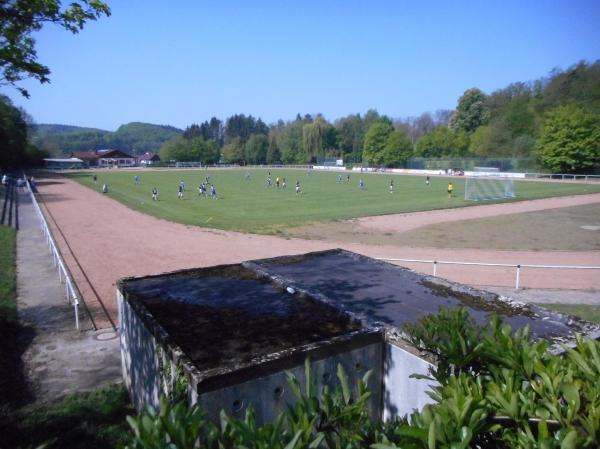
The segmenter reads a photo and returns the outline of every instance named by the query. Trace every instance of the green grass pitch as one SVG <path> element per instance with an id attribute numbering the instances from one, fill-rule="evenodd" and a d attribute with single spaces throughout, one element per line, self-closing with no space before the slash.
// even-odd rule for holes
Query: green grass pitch
<path id="1" fill-rule="evenodd" d="M 103 184 L 107 182 L 109 190 L 108 196 L 138 211 L 180 223 L 220 229 L 259 233 L 274 233 L 284 228 L 320 221 L 328 221 L 366 216 L 429 210 L 480 204 L 464 200 L 464 178 L 431 177 L 431 184 L 427 187 L 424 176 L 408 176 L 343 172 L 343 183 L 336 182 L 338 173 L 287 169 L 270 169 L 274 186 L 267 187 L 267 169 L 249 170 L 251 179 L 245 180 L 245 169 L 212 169 L 172 171 L 151 170 L 145 171 L 108 171 L 96 172 L 99 181 L 94 185 L 90 171 L 70 175 L 82 184 L 100 192 Z M 518 200 L 587 193 L 600 192 L 600 185 L 515 181 L 515 188 Z M 198 186 L 208 176 L 217 189 L 218 200 L 198 196 Z M 178 185 L 182 179 L 187 189 L 183 200 L 177 199 Z M 288 188 L 276 188 L 275 181 L 277 176 L 286 178 Z M 454 183 L 454 197 L 449 199 L 446 191 L 449 180 Z M 152 202 L 151 190 L 156 186 L 160 194 L 159 201 Z M 295 182 L 300 182 L 303 194 L 295 195 Z M 360 190 L 358 184 L 361 176 L 365 183 L 365 190 Z M 390 179 L 394 179 L 394 194 L 389 193 Z M 140 176 L 140 185 L 134 185 L 134 175 Z M 347 173 L 351 182 L 345 183 Z"/>

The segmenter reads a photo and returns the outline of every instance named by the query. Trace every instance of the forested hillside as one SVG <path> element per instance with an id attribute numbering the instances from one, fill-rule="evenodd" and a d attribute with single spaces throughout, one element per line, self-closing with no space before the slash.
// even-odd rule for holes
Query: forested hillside
<path id="1" fill-rule="evenodd" d="M 161 150 L 163 159 L 196 160 L 209 163 L 221 160 L 231 163 L 276 163 L 295 164 L 314 163 L 323 157 L 342 158 L 347 162 L 363 163 L 375 166 L 402 166 L 411 158 L 445 158 L 468 157 L 536 159 L 541 166 L 556 172 L 576 172 L 593 170 L 600 162 L 600 60 L 593 63 L 582 62 L 564 71 L 554 70 L 545 78 L 527 82 L 516 82 L 488 94 L 475 87 L 467 90 L 458 100 L 456 110 L 440 110 L 402 119 L 392 119 L 369 109 L 364 115 L 352 114 L 330 123 L 323 115 L 298 115 L 291 121 L 280 120 L 270 126 L 252 116 L 234 115 L 223 122 L 215 117 L 201 124 L 190 125 L 181 137 L 166 143 Z"/>
<path id="2" fill-rule="evenodd" d="M 84 151 L 94 149 L 103 149 L 107 148 L 118 149 L 134 154 L 140 154 L 146 152 L 157 152 L 163 143 L 181 134 L 183 132 L 175 127 L 135 122 L 120 126 L 115 132 L 103 130 L 64 125 L 53 125 L 43 124 L 30 126 L 31 142 L 38 147 L 54 155 L 67 155 L 74 151 Z"/>
<path id="3" fill-rule="evenodd" d="M 342 158 L 347 162 L 379 166 L 398 167 L 406 165 L 409 159 L 471 157 L 529 159 L 554 172 L 583 172 L 598 171 L 600 163 L 600 60 L 592 63 L 581 62 L 565 70 L 555 69 L 546 77 L 531 81 L 514 83 L 487 94 L 476 87 L 467 89 L 457 101 L 456 109 L 422 113 L 416 117 L 394 119 L 370 110 L 364 114 L 351 114 L 331 122 L 320 114 L 299 114 L 291 121 L 280 120 L 270 125 L 252 115 L 236 114 L 223 120 L 214 117 L 199 124 L 193 123 L 183 131 L 173 127 L 133 122 L 122 126 L 116 132 L 60 125 L 32 125 L 30 141 L 38 148 L 55 155 L 68 154 L 72 151 L 107 148 L 113 148 L 136 154 L 159 151 L 163 160 L 261 164 L 266 163 L 300 164 L 315 163 L 324 158 Z"/>

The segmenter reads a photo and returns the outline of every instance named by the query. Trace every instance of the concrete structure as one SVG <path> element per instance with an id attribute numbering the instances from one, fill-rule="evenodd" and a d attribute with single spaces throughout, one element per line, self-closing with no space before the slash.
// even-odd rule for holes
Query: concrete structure
<path id="1" fill-rule="evenodd" d="M 136 407 L 157 405 L 160 394 L 172 395 L 182 390 L 192 403 L 200 403 L 214 420 L 222 408 L 233 414 L 242 414 L 251 403 L 259 422 L 269 421 L 293 399 L 287 388 L 285 370 L 290 370 L 303 382 L 303 361 L 309 356 L 318 389 L 333 382 L 338 362 L 344 367 L 352 385 L 369 370 L 373 373 L 368 386 L 373 393 L 369 407 L 372 417 L 388 419 L 422 408 L 429 401 L 429 382 L 410 378 L 411 373 L 427 374 L 434 362 L 419 352 L 403 339 L 402 327 L 442 308 L 464 306 L 476 321 L 484 323 L 491 313 L 498 313 L 515 328 L 529 325 L 535 338 L 547 338 L 557 343 L 569 341 L 575 331 L 599 337 L 600 328 L 563 315 L 456 284 L 423 276 L 412 271 L 342 250 L 331 250 L 303 255 L 251 261 L 241 264 L 182 271 L 163 275 L 120 280 L 118 287 L 123 375 Z"/>

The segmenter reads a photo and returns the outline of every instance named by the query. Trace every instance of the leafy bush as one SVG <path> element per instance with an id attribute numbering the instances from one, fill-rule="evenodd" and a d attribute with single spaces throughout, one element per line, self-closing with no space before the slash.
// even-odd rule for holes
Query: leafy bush
<path id="1" fill-rule="evenodd" d="M 148 410 L 136 418 L 127 418 L 134 432 L 130 447 L 134 449 L 175 448 L 221 448 L 240 447 L 292 449 L 296 448 L 453 449 L 476 447 L 499 448 L 598 448 L 600 441 L 600 342 L 577 337 L 575 348 L 565 348 L 562 356 L 551 354 L 547 341 L 532 341 L 528 328 L 514 331 L 495 316 L 485 327 L 478 328 L 462 308 L 428 317 L 407 329 L 411 342 L 420 349 L 434 354 L 440 363 L 427 377 L 439 383 L 429 394 L 435 402 L 408 416 L 386 423 L 371 421 L 366 410 L 366 402 L 370 395 L 366 388 L 366 377 L 359 382 L 353 397 L 345 372 L 338 366 L 338 387 L 331 393 L 327 388 L 319 395 L 310 376 L 310 363 L 305 364 L 307 380 L 303 390 L 296 377 L 289 375 L 288 382 L 298 401 L 272 423 L 257 427 L 252 410 L 248 410 L 243 420 L 234 419 L 222 412 L 219 426 L 209 422 L 198 407 L 189 408 L 182 403 L 174 405 L 163 399 L 159 411 Z"/>

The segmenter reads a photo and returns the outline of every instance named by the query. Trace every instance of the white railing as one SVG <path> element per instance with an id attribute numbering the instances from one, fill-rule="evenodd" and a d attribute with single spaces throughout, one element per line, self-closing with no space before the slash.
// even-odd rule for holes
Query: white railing
<path id="1" fill-rule="evenodd" d="M 43 233 L 53 258 L 54 264 L 57 269 L 60 283 L 64 283 L 66 287 L 66 296 L 69 303 L 74 309 L 76 329 L 80 329 L 79 320 L 79 299 L 72 280 L 48 226 L 46 219 L 41 210 L 29 183 L 30 182 L 26 182 L 32 203 L 40 221 Z"/>
<path id="2" fill-rule="evenodd" d="M 584 266 L 562 265 L 546 265 L 524 264 L 487 263 L 479 262 L 448 261 L 438 260 L 405 259 L 395 258 L 375 258 L 378 260 L 393 262 L 398 262 L 419 263 L 432 264 L 432 273 L 435 278 L 437 275 L 437 268 L 438 264 L 443 265 L 454 265 L 477 266 L 500 267 L 504 267 L 515 268 L 515 289 L 520 289 L 520 283 L 521 269 L 526 268 L 551 269 L 571 269 L 594 270 L 600 270 L 600 266 Z"/>

